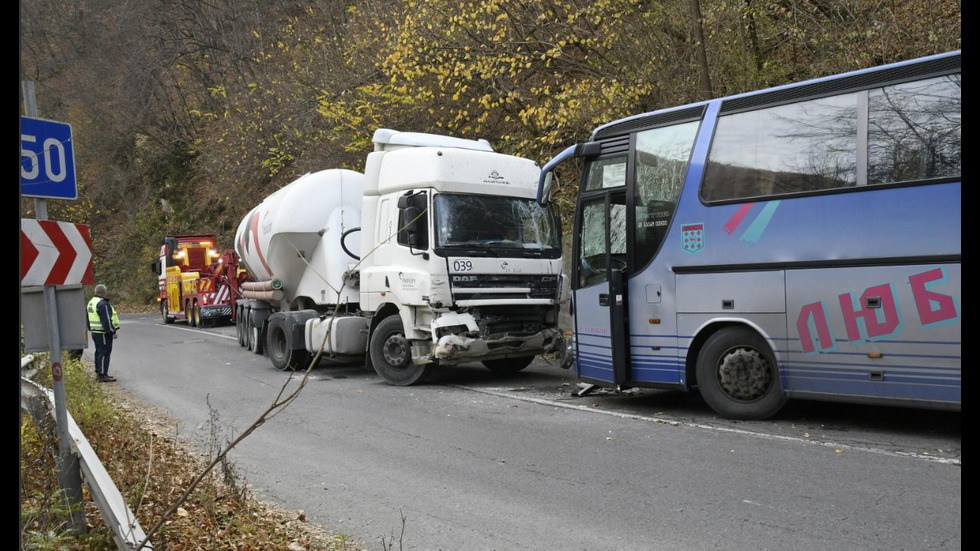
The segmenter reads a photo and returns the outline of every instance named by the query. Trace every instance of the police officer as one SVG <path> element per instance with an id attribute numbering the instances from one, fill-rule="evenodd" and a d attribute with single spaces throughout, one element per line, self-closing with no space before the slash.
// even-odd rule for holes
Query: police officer
<path id="1" fill-rule="evenodd" d="M 107 296 L 107 287 L 103 284 L 97 284 L 94 291 L 95 295 L 89 302 L 86 309 L 88 314 L 88 324 L 95 346 L 94 359 L 96 375 L 99 382 L 108 382 L 117 381 L 114 377 L 108 375 L 108 371 L 114 338 L 118 337 L 119 319 Z"/>

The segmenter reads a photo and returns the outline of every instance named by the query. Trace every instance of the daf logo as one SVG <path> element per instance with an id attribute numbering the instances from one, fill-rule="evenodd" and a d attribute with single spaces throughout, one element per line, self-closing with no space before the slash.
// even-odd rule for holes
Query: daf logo
<path id="1" fill-rule="evenodd" d="M 453 282 L 474 282 L 478 280 L 478 276 L 459 276 L 455 275 L 451 277 Z"/>

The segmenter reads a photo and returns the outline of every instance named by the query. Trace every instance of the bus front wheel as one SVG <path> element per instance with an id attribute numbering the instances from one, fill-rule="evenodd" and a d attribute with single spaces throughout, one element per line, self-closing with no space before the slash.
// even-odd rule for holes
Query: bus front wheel
<path id="1" fill-rule="evenodd" d="M 709 337 L 699 352 L 697 362 L 697 384 L 703 399 L 716 412 L 725 418 L 744 420 L 757 420 L 769 418 L 780 410 L 786 401 L 781 389 L 778 369 L 773 353 L 765 340 L 756 332 L 746 327 L 729 327 L 718 331 Z"/>

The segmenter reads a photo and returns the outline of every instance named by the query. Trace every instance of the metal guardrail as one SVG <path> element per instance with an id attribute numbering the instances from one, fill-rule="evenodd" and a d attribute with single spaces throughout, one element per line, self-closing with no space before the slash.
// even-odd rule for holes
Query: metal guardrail
<path id="1" fill-rule="evenodd" d="M 132 551 L 146 539 L 146 535 L 141 527 L 97 455 L 72 417 L 69 412 L 68 417 L 69 431 L 73 453 L 79 457 L 83 480 L 88 486 L 92 497 L 101 512 L 104 521 L 112 532 L 114 541 L 120 551 Z M 43 387 L 23 375 L 21 381 L 21 409 L 37 418 L 46 412 L 54 419 L 54 395 L 52 391 Z M 34 355 L 28 355 L 22 358 L 21 367 L 22 371 L 34 361 Z M 142 549 L 153 550 L 152 544 L 148 542 L 143 545 Z"/>

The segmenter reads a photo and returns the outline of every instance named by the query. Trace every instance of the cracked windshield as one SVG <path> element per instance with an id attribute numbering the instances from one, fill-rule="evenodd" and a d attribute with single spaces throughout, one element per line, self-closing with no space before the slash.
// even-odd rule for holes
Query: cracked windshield
<path id="1" fill-rule="evenodd" d="M 486 247 L 494 249 L 500 254 L 508 253 L 544 255 L 557 257 L 560 253 L 558 221 L 549 207 L 541 207 L 532 199 L 442 193 L 436 196 L 434 201 L 437 247 Z"/>

